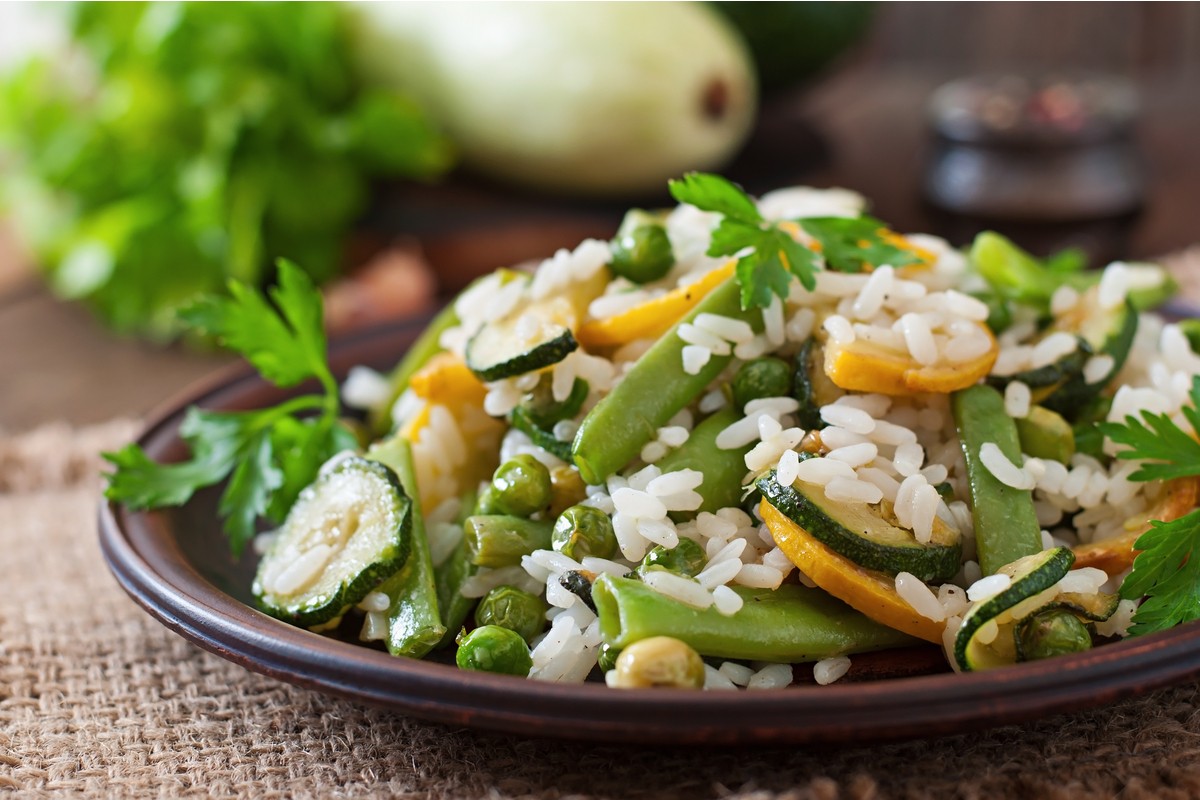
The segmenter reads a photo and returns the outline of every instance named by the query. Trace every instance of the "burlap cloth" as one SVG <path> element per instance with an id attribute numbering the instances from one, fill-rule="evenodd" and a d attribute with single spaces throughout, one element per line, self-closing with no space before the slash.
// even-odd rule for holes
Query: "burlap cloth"
<path id="1" fill-rule="evenodd" d="M 598 797 L 767 798 L 1065 797 L 1200 798 L 1200 717 L 1196 685 L 1184 685 L 1101 710 L 974 734 L 884 746 L 815 749 L 765 748 L 693 752 L 547 742 L 442 727 L 304 690 L 252 673 L 198 649 L 159 625 L 123 595 L 98 553 L 94 519 L 99 490 L 97 450 L 125 441 L 136 427 L 128 421 L 79 430 L 58 426 L 0 439 L 0 788 L 19 795 L 320 797 L 355 796 L 530 798 Z"/>

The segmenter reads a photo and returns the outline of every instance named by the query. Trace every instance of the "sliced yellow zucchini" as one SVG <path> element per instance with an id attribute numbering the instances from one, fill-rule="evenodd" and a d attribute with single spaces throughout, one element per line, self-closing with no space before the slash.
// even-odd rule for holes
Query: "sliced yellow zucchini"
<path id="1" fill-rule="evenodd" d="M 910 395 L 922 393 L 937 393 L 946 394 L 972 385 L 987 376 L 999 353 L 999 347 L 987 325 L 979 324 L 979 329 L 991 342 L 991 346 L 983 355 L 959 364 L 941 363 L 922 365 L 906 353 L 902 353 L 859 338 L 848 344 L 829 341 L 825 343 L 825 372 L 835 385 L 846 390 L 893 395 Z"/>
<path id="2" fill-rule="evenodd" d="M 940 645 L 945 624 L 920 615 L 896 592 L 894 579 L 885 573 L 867 569 L 840 555 L 816 539 L 764 499 L 759 506 L 762 517 L 778 546 L 801 571 L 818 586 L 870 618 L 894 629 Z"/>
<path id="3" fill-rule="evenodd" d="M 639 339 L 658 338 L 694 308 L 708 293 L 734 274 L 735 263 L 731 261 L 725 265 L 711 271 L 694 283 L 673 290 L 662 296 L 646 302 L 636 307 L 602 320 L 593 320 L 585 323 L 578 329 L 578 339 L 585 347 L 594 348 L 619 346 Z"/>
<path id="4" fill-rule="evenodd" d="M 918 542 L 911 530 L 900 527 L 890 503 L 885 500 L 877 504 L 835 502 L 827 498 L 822 487 L 798 481 L 790 487 L 780 486 L 772 469 L 755 483 L 764 499 L 815 539 L 862 567 L 894 576 L 901 572 L 907 572 L 928 583 L 948 580 L 959 571 L 961 564 L 961 534 L 935 516 L 931 541 L 927 543 Z"/>

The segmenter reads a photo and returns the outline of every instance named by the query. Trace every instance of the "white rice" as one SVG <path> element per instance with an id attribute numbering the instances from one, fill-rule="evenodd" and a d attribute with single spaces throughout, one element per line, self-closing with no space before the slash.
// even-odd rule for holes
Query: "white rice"
<path id="1" fill-rule="evenodd" d="M 793 667 L 789 664 L 772 664 L 763 667 L 752 676 L 746 686 L 747 690 L 780 689 L 792 684 L 793 679 Z"/>
<path id="2" fill-rule="evenodd" d="M 1009 487 L 1020 490 L 1028 490 L 1034 488 L 1036 482 L 1027 470 L 1012 463 L 994 442 L 986 442 L 980 445 L 979 456 L 980 461 L 997 480 Z"/>
<path id="3" fill-rule="evenodd" d="M 968 599 L 972 602 L 980 602 L 991 598 L 1005 591 L 1011 587 L 1012 583 L 1011 577 L 1001 572 L 990 576 L 977 579 L 968 587 L 967 592 Z"/>
<path id="4" fill-rule="evenodd" d="M 1005 387 L 1004 402 L 1006 413 L 1011 417 L 1015 419 L 1027 417 L 1030 410 L 1032 397 L 1030 387 L 1021 381 L 1012 381 Z"/>
<path id="5" fill-rule="evenodd" d="M 945 609 L 938 599 L 925 583 L 908 572 L 900 572 L 895 579 L 895 586 L 897 594 L 920 615 L 936 622 L 944 620 L 946 616 Z"/>
<path id="6" fill-rule="evenodd" d="M 845 656 L 838 656 L 817 661 L 812 669 L 815 682 L 820 685 L 828 685 L 837 681 L 849 671 L 851 664 L 850 658 Z"/>

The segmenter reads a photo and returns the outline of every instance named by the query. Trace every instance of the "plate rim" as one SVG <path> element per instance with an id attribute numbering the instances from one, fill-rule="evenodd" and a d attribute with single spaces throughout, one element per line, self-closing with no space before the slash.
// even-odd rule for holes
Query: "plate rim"
<path id="1" fill-rule="evenodd" d="M 793 686 L 778 692 L 681 692 L 661 690 L 613 690 L 598 684 L 550 684 L 505 676 L 460 671 L 448 665 L 402 658 L 316 634 L 268 617 L 213 585 L 185 558 L 162 512 L 135 512 L 101 499 L 98 512 L 100 546 L 106 562 L 126 594 L 160 623 L 202 648 L 253 671 L 303 687 L 391 709 L 434 722 L 523 735 L 616 743 L 662 744 L 766 744 L 865 743 L 946 735 L 1101 706 L 1200 675 L 1200 622 L 1099 647 L 1084 653 L 978 673 L 953 673 L 821 686 Z M 152 451 L 179 445 L 176 431 L 187 406 L 240 407 L 228 401 L 253 393 L 284 396 L 304 388 L 276 389 L 261 379 L 247 363 L 232 364 L 182 390 L 153 411 L 136 441 Z M 330 360 L 340 377 L 352 364 L 364 362 L 362 351 L 390 350 L 394 361 L 424 326 L 424 318 L 374 327 L 330 342 Z"/>

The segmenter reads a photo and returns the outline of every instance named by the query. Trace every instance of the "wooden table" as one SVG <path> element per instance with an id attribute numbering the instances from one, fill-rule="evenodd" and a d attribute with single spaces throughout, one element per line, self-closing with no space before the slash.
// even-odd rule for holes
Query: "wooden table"
<path id="1" fill-rule="evenodd" d="M 19 430 L 54 420 L 86 423 L 122 415 L 140 416 L 189 383 L 230 360 L 227 356 L 163 349 L 111 336 L 81 308 L 55 302 L 35 277 L 15 267 L 16 254 L 0 251 L 0 396 L 0 428 Z M 928 140 L 923 107 L 930 90 L 946 77 L 926 71 L 886 70 L 867 62 L 847 68 L 782 109 L 788 116 L 802 119 L 822 136 L 829 150 L 824 159 L 802 149 L 818 146 L 808 130 L 797 129 L 795 161 L 780 164 L 781 179 L 854 188 L 872 199 L 874 212 L 901 230 L 937 232 L 938 225 L 920 200 L 920 177 Z M 1184 79 L 1143 86 L 1144 111 L 1140 135 L 1152 180 L 1148 208 L 1132 233 L 1129 256 L 1148 257 L 1183 248 L 1200 240 L 1196 211 L 1200 205 L 1200 94 Z M 487 269 L 505 262 L 487 263 L 479 248 L 466 245 L 481 236 L 463 236 L 469 227 L 420 230 L 420 221 L 412 232 L 424 241 L 434 266 L 443 268 L 448 284 L 460 283 L 465 272 Z M 589 231 L 604 236 L 615 223 L 611 212 L 601 207 L 582 214 L 563 213 L 537 235 L 510 237 L 508 252 L 535 256 L 572 243 Z M 433 191 L 444 200 L 459 190 L 453 184 Z M 402 191 L 394 201 L 402 204 L 413 196 Z M 555 204 L 543 199 L 532 202 L 541 208 Z"/>

